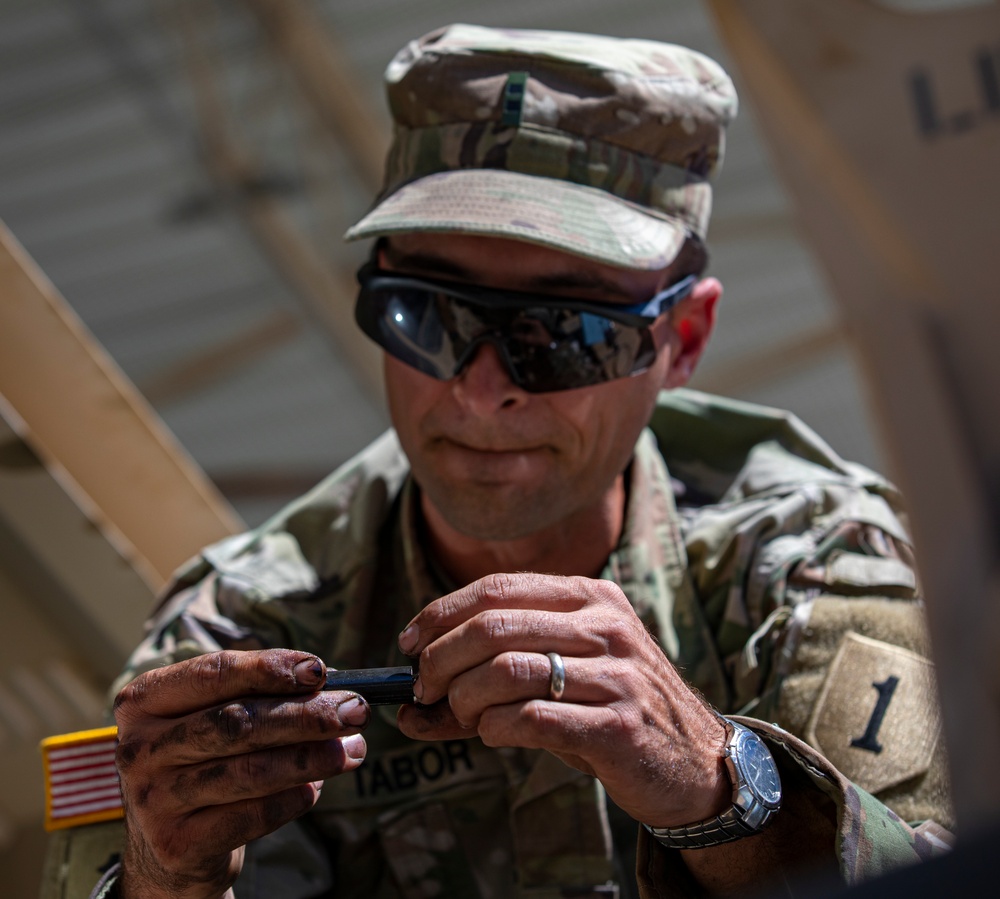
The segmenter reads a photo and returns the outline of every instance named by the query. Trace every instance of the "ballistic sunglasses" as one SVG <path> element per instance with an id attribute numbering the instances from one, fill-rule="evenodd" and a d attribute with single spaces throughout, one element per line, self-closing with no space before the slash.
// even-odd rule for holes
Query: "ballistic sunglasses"
<path id="1" fill-rule="evenodd" d="M 456 376 L 472 359 L 481 344 L 488 342 L 496 348 L 514 384 L 526 391 L 540 393 L 590 386 L 643 372 L 654 361 L 657 351 L 650 329 L 651 322 L 691 293 L 698 277 L 690 275 L 640 304 L 631 306 L 546 296 L 408 276 L 382 271 L 371 261 L 358 271 L 360 290 L 354 313 L 362 331 L 394 357 L 420 371 L 443 381 Z"/>

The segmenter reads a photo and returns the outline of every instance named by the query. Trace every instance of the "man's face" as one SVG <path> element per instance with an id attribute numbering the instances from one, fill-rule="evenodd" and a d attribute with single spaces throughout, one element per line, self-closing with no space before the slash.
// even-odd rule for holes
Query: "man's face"
<path id="1" fill-rule="evenodd" d="M 649 419 L 659 390 L 687 379 L 677 368 L 675 353 L 681 344 L 663 315 L 653 327 L 660 351 L 652 366 L 643 373 L 594 386 L 546 393 L 529 393 L 513 384 L 494 346 L 482 344 L 460 375 L 447 381 L 433 379 L 386 354 L 385 375 L 390 414 L 425 500 L 450 526 L 466 536 L 482 540 L 510 540 L 524 537 L 600 508 L 628 462 L 638 435 Z M 380 267 L 402 273 L 551 295 L 630 304 L 646 301 L 669 282 L 670 271 L 637 271 L 614 268 L 540 246 L 505 239 L 429 233 L 414 233 L 392 237 L 380 256 Z"/>

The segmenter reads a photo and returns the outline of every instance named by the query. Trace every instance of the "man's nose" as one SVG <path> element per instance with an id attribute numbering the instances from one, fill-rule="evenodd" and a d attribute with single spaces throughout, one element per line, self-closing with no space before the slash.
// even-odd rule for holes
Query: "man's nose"
<path id="1" fill-rule="evenodd" d="M 471 357 L 453 381 L 453 388 L 457 400 L 472 413 L 480 417 L 490 416 L 503 409 L 511 409 L 527 401 L 529 395 L 514 383 L 499 349 L 490 340 L 483 340 L 474 350 Z"/>

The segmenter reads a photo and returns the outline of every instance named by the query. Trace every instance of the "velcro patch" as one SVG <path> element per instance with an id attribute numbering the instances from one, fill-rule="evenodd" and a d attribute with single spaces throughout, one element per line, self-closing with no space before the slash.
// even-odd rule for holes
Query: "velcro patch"
<path id="1" fill-rule="evenodd" d="M 941 731 L 933 663 L 922 656 L 897 646 L 868 638 L 851 631 L 846 633 L 834 659 L 806 730 L 806 739 L 850 779 L 869 792 L 874 793 L 928 772 Z"/>
<path id="2" fill-rule="evenodd" d="M 123 818 L 123 812 L 118 775 L 115 765 L 115 753 L 117 742 L 117 728 L 113 726 L 46 738 L 41 744 L 45 780 L 46 806 L 45 829 L 51 831 L 86 824 Z"/>

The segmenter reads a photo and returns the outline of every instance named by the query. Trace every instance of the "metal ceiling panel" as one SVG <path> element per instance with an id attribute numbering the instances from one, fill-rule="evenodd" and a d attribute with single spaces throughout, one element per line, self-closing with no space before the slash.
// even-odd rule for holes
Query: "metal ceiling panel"
<path id="1" fill-rule="evenodd" d="M 233 117 L 237 140 L 251 153 L 291 220 L 309 235 L 334 270 L 351 271 L 364 249 L 340 244 L 340 233 L 369 202 L 370 190 L 332 134 L 313 115 L 244 3 L 234 0 L 191 4 L 183 0 L 17 0 L 0 11 L 0 214 L 129 376 L 143 389 L 181 441 L 216 480 L 238 491 L 229 497 L 249 521 L 259 520 L 287 498 L 293 485 L 307 483 L 351 455 L 387 425 L 383 409 L 240 215 L 247 195 L 214 183 L 204 168 L 203 135 L 194 117 L 197 101 L 179 11 L 196 9 L 220 100 Z M 831 424 L 839 451 L 877 465 L 881 456 L 867 423 L 850 362 L 829 374 L 826 400 L 734 375 L 741 368 L 773 371 L 760 362 L 822 332 L 837 335 L 835 312 L 809 252 L 797 237 L 786 197 L 754 132 L 752 111 L 745 106 L 731 133 L 710 236 L 714 272 L 727 286 L 717 334 L 695 381 L 746 398 L 761 391 L 782 396 L 820 432 Z M 380 80 L 386 62 L 403 42 L 451 21 L 586 30 L 683 42 L 723 58 L 709 19 L 698 1 L 513 0 L 503 6 L 466 0 L 320 0 L 309 7 L 322 16 L 338 61 L 348 66 L 376 121 L 388 128 Z M 803 384 L 812 362 L 803 356 L 783 375 Z M 346 310 L 352 301 L 347 284 L 328 300 Z"/>

